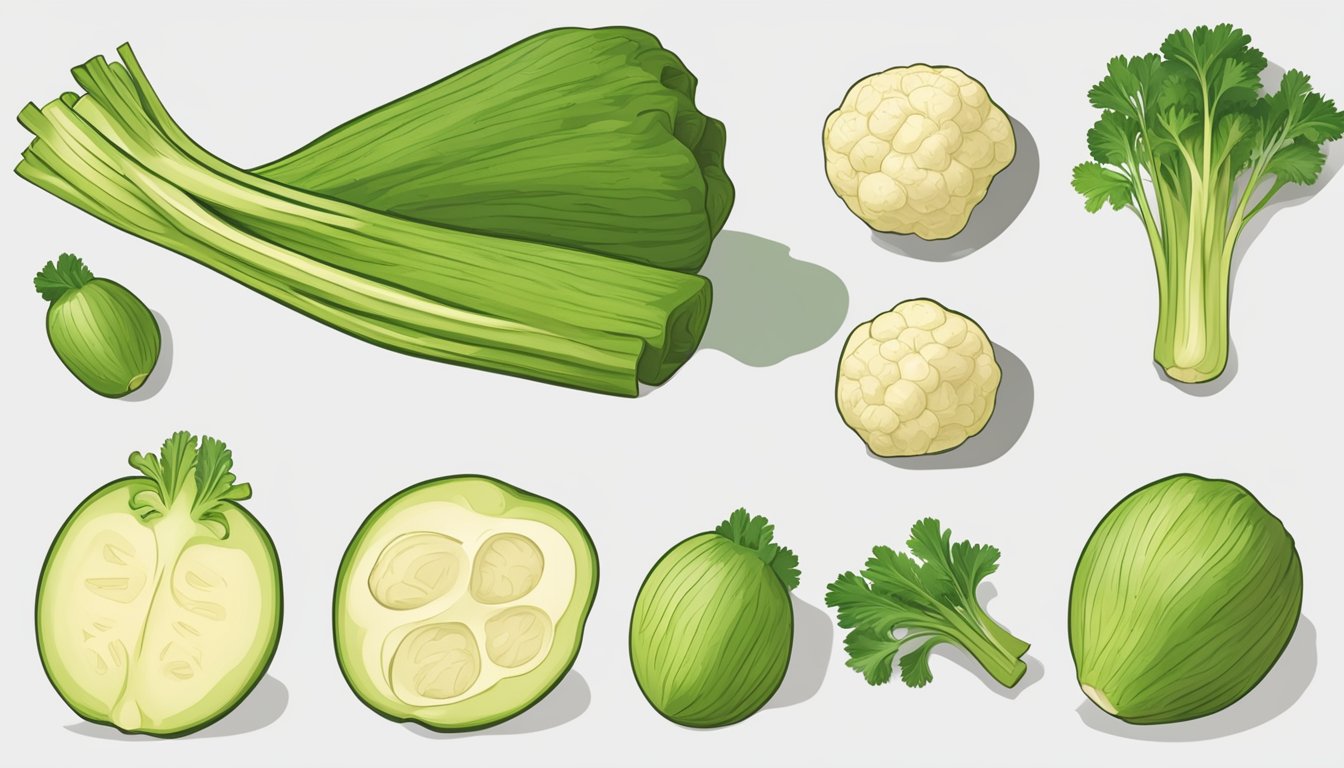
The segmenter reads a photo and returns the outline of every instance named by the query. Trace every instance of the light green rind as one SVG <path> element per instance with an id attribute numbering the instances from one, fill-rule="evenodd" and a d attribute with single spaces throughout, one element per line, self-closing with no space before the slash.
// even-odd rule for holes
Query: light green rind
<path id="1" fill-rule="evenodd" d="M 1286 648 L 1298 620 L 1302 598 L 1302 567 L 1291 535 L 1247 490 L 1232 482 L 1178 474 L 1141 488 L 1124 499 L 1102 520 L 1085 547 L 1074 575 L 1069 608 L 1070 643 L 1080 684 L 1111 714 L 1137 724 L 1168 723 L 1206 716 L 1230 706 L 1256 686 Z"/>
<path id="2" fill-rule="evenodd" d="M 194 706 L 176 713 L 173 717 L 147 723 L 129 732 L 173 738 L 200 731 L 227 715 L 241 703 L 265 675 L 278 645 L 283 609 L 280 567 L 274 544 L 263 527 L 243 507 L 228 501 L 220 506 L 231 533 L 226 540 L 210 539 L 211 545 L 241 550 L 253 563 L 262 586 L 261 619 L 255 642 L 245 660 L 217 682 L 212 691 Z M 115 727 L 107 707 L 88 689 L 55 650 L 56 644 L 47 631 L 64 605 L 62 595 L 83 585 L 53 583 L 49 576 L 63 559 L 73 555 L 62 545 L 86 526 L 95 526 L 108 515 L 133 515 L 131 500 L 136 493 L 153 490 L 155 486 L 144 478 L 130 477 L 111 482 L 84 499 L 61 527 L 44 560 L 35 603 L 35 626 L 37 645 L 44 672 L 57 692 L 78 716 L 93 723 Z"/>
<path id="3" fill-rule="evenodd" d="M 339 566 L 333 598 L 333 635 L 338 663 L 345 680 L 360 701 L 385 718 L 397 722 L 414 722 L 436 731 L 449 732 L 478 730 L 501 723 L 529 709 L 558 685 L 577 658 L 588 613 L 595 598 L 598 584 L 598 561 L 595 547 L 581 523 L 569 510 L 552 501 L 494 479 L 478 475 L 456 475 L 429 480 L 404 489 L 378 506 L 364 521 L 347 548 Z M 392 524 L 400 510 L 435 501 L 461 504 L 480 514 L 540 522 L 557 531 L 569 545 L 574 558 L 575 580 L 572 600 L 553 628 L 554 638 L 545 662 L 524 674 L 503 679 L 481 693 L 459 702 L 430 707 L 415 707 L 381 693 L 360 661 L 358 647 L 365 633 L 345 609 L 351 588 L 350 571 L 366 555 L 365 544 L 380 526 Z M 508 505 L 494 503 L 502 493 Z"/>
<path id="4" fill-rule="evenodd" d="M 48 308 L 46 323 L 48 337 L 53 350 L 68 370 L 90 390 L 107 397 L 121 397 L 135 390 L 145 381 L 157 362 L 161 343 L 160 330 L 152 314 L 144 304 L 127 289 L 112 281 L 96 278 L 86 284 L 55 299 Z"/>
<path id="5" fill-rule="evenodd" d="M 691 727 L 718 727 L 738 722 L 757 712 L 777 692 L 787 670 L 793 642 L 793 612 L 788 590 L 766 563 L 752 552 L 713 532 L 696 535 L 675 546 L 658 561 L 639 590 L 631 620 L 629 644 L 632 668 L 639 687 L 651 705 L 668 720 Z"/>
<path id="6" fill-rule="evenodd" d="M 443 79 L 353 119 L 291 154 L 253 171 L 269 179 L 373 209 L 451 227 L 586 250 L 663 268 L 693 271 L 700 267 L 732 204 L 733 187 L 723 169 L 724 127 L 695 108 L 696 78 L 651 35 L 638 29 L 614 27 L 597 29 L 561 28 L 536 34 Z"/>

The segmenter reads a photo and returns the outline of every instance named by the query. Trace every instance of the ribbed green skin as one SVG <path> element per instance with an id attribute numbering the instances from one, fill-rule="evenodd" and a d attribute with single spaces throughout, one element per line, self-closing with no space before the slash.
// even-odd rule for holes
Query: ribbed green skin
<path id="1" fill-rule="evenodd" d="M 664 268 L 695 271 L 704 263 L 711 241 L 724 224 L 733 200 L 733 187 L 723 168 L 725 133 L 722 123 L 700 113 L 694 104 L 696 78 L 649 33 L 629 28 L 560 28 L 530 37 L 439 81 L 349 121 L 288 156 L 254 170 L 270 179 L 373 209 L 446 226 L 581 249 Z"/>
<path id="2" fill-rule="evenodd" d="M 1247 490 L 1232 482 L 1178 474 L 1141 488 L 1124 499 L 1103 519 L 1085 547 L 1075 572 L 1070 600 L 1070 642 L 1080 684 L 1101 695 L 1088 694 L 1117 717 L 1136 724 L 1168 723 L 1206 716 L 1228 707 L 1250 691 L 1270 670 L 1290 640 L 1299 617 L 1303 589 L 1301 564 L 1289 532 Z"/>
<path id="3" fill-rule="evenodd" d="M 90 390 L 107 397 L 122 397 L 141 386 L 157 362 L 161 344 L 160 329 L 148 308 L 126 288 L 110 280 L 96 278 L 86 284 L 59 297 L 48 308 L 46 326 L 52 348 L 69 371 Z"/>
<path id="4" fill-rule="evenodd" d="M 715 727 L 736 723 L 760 709 L 779 688 L 787 669 L 793 641 L 793 615 L 788 590 L 757 555 L 714 532 L 688 538 L 668 552 L 654 567 L 639 591 L 630 623 L 630 653 L 634 675 L 644 695 L 657 711 L 676 723 L 693 727 Z"/>
<path id="5" fill-rule="evenodd" d="M 712 288 L 705 278 L 559 247 L 438 227 L 372 211 L 267 180 L 223 162 L 194 143 L 173 120 L 155 94 L 128 45 L 118 49 L 126 65 L 97 57 L 72 71 L 86 95 L 67 94 L 39 109 L 30 103 L 20 112 L 20 122 L 36 136 L 15 172 L 36 185 L 119 228 L 183 254 L 271 298 L 342 331 L 399 352 L 610 394 L 636 396 L 640 383 L 660 384 L 695 352 L 708 321 Z"/>

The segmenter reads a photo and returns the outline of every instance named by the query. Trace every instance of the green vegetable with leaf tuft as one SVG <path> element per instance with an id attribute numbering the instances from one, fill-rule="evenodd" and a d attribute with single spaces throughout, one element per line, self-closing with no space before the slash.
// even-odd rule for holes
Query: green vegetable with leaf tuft
<path id="1" fill-rule="evenodd" d="M 862 571 L 842 573 L 828 588 L 826 605 L 838 608 L 838 625 L 852 630 L 846 638 L 847 664 L 874 686 L 890 681 L 894 662 L 899 664 L 901 680 L 911 687 L 922 687 L 933 680 L 928 657 L 935 646 L 946 643 L 965 649 L 997 682 L 1011 689 L 1027 671 L 1021 658 L 1031 646 L 1008 632 L 987 615 L 975 596 L 978 585 L 998 568 L 999 550 L 991 546 L 951 541 L 951 532 L 942 530 L 938 519 L 924 518 L 913 525 L 907 545 L 914 556 L 878 545 Z"/>
<path id="2" fill-rule="evenodd" d="M 1092 161 L 1075 167 L 1072 186 L 1085 197 L 1088 212 L 1106 207 L 1131 210 L 1142 221 L 1156 265 L 1159 293 L 1159 319 L 1153 356 L 1169 377 L 1182 382 L 1207 382 L 1220 376 L 1227 363 L 1231 263 L 1237 244 L 1247 225 L 1288 184 L 1311 185 L 1318 179 L 1325 160 L 1321 146 L 1344 135 L 1344 112 L 1312 89 L 1309 76 L 1295 69 L 1285 72 L 1275 93 L 1263 94 L 1261 76 L 1267 61 L 1242 30 L 1224 24 L 1174 32 L 1162 44 L 1160 54 L 1110 59 L 1107 76 L 1089 91 L 1089 100 L 1103 114 L 1087 135 Z"/>
<path id="3" fill-rule="evenodd" d="M 89 389 L 106 397 L 122 397 L 140 388 L 156 365 L 161 346 L 160 329 L 150 310 L 131 292 L 118 283 L 94 276 L 87 266 L 74 254 L 64 253 L 54 262 L 49 261 L 33 280 L 37 291 L 49 304 L 46 321 L 47 334 L 53 350 L 68 370 Z"/>
<path id="4" fill-rule="evenodd" d="M 681 725 L 706 728 L 732 724 L 751 716 L 769 701 L 783 681 L 792 651 L 794 618 L 790 593 L 799 583 L 798 559 L 792 551 L 773 542 L 773 524 L 740 508 L 714 530 L 689 537 L 664 554 L 646 578 L 636 599 L 630 627 L 630 656 L 635 677 L 647 700 L 661 715 Z"/>

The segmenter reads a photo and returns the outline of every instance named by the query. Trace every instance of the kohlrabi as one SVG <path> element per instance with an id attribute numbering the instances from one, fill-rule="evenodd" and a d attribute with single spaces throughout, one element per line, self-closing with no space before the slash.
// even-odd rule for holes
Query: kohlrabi
<path id="1" fill-rule="evenodd" d="M 1153 357 L 1170 378 L 1184 382 L 1205 382 L 1219 377 L 1226 365 L 1229 347 L 1228 326 L 1229 280 L 1234 252 L 1249 220 L 1264 209 L 1286 184 L 1313 185 L 1325 162 L 1321 146 L 1344 134 L 1344 116 L 1333 103 L 1312 90 L 1309 77 L 1296 69 L 1284 73 L 1274 94 L 1263 94 L 1261 76 L 1268 62 L 1243 31 L 1226 24 L 1174 32 L 1162 43 L 1161 54 L 1112 58 L 1105 78 L 1089 91 L 1089 99 L 1103 114 L 1087 135 L 1093 160 L 1074 168 L 1073 187 L 1086 197 L 1086 210 L 1094 212 L 1107 205 L 1117 210 L 1128 209 L 1142 221 L 1156 264 L 1159 293 L 1159 317 Z"/>
<path id="2" fill-rule="evenodd" d="M 37 593 L 36 620 L 38 647 L 44 669 L 59 694 L 80 717 L 127 731 L 174 737 L 203 728 L 231 711 L 258 683 L 274 655 L 281 622 L 281 579 L 275 548 L 263 527 L 236 502 L 250 498 L 250 486 L 235 482 L 230 451 L 219 440 L 178 432 L 165 441 L 159 455 L 132 453 L 129 463 L 142 474 L 109 482 L 83 501 L 60 529 L 44 563 Z"/>

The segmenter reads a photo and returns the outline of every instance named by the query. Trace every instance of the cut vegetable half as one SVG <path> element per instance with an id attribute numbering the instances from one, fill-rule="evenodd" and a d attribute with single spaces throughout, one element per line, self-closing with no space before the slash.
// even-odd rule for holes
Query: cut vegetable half
<path id="1" fill-rule="evenodd" d="M 346 680 L 361 701 L 390 720 L 415 722 L 439 732 L 473 730 L 495 725 L 528 709 L 556 686 L 574 663 L 598 584 L 597 552 L 581 523 L 561 505 L 484 476 L 463 475 L 430 480 L 402 491 L 378 507 L 364 522 L 347 549 L 338 571 L 332 615 L 337 657 Z"/>
<path id="2" fill-rule="evenodd" d="M 237 502 L 251 495 L 247 484 L 235 484 L 229 453 L 220 442 L 204 437 L 198 450 L 195 437 L 181 431 L 166 441 L 159 456 L 133 454 L 130 462 L 145 474 L 108 483 L 84 500 L 61 528 L 43 565 L 36 601 L 37 645 L 45 672 L 58 693 L 81 718 L 132 733 L 179 737 L 210 725 L 236 707 L 262 678 L 275 652 L 281 621 L 282 599 L 278 558 L 267 532 Z"/>

